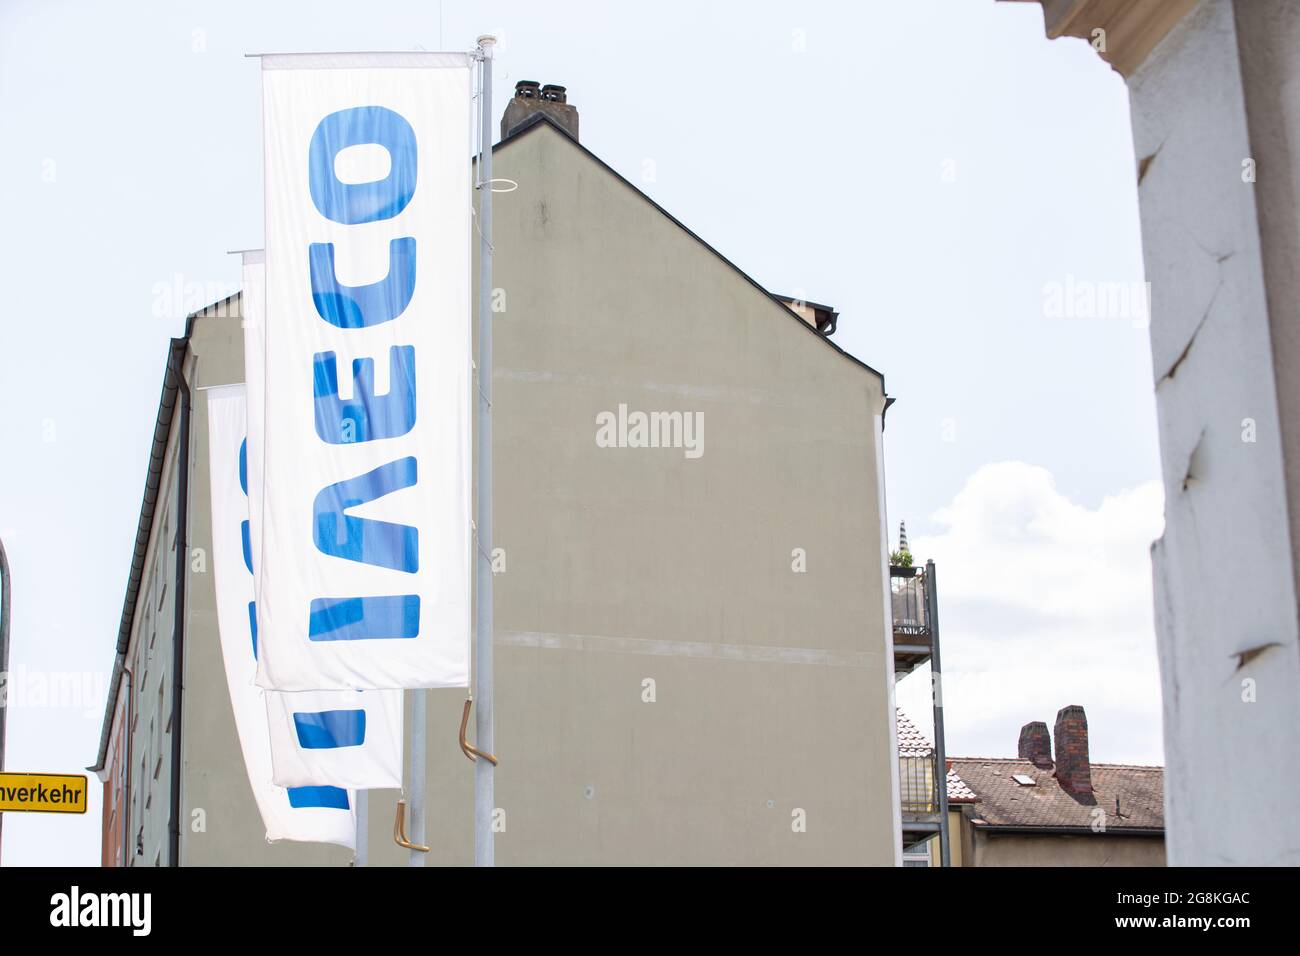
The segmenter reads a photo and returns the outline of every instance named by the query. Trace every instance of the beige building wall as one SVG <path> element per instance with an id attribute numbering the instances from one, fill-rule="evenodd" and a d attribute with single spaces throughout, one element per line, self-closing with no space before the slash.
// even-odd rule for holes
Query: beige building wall
<path id="1" fill-rule="evenodd" d="M 895 864 L 899 857 L 891 658 L 888 645 L 878 440 L 885 399 L 880 376 L 843 354 L 579 147 L 548 126 L 536 127 L 497 148 L 494 173 L 518 181 L 519 190 L 496 197 L 495 280 L 506 306 L 495 318 L 496 547 L 504 550 L 505 570 L 496 577 L 497 800 L 504 829 L 495 836 L 498 864 Z M 189 864 L 348 864 L 352 854 L 340 848 L 265 843 L 242 764 L 222 670 L 210 568 L 189 573 L 185 664 L 182 862 Z M 455 744 L 463 693 L 429 691 L 428 865 L 472 863 L 472 766 Z M 596 445 L 597 415 L 627 409 L 703 415 L 702 454 L 689 458 L 684 448 L 603 448 Z M 213 314 L 194 320 L 188 380 L 199 387 L 243 380 L 239 316 Z M 192 547 L 211 549 L 205 401 L 196 390 L 191 420 L 190 535 Z M 391 841 L 396 791 L 370 792 L 371 865 L 405 865 L 408 854 Z"/>
<path id="2" fill-rule="evenodd" d="M 496 283 L 507 295 L 507 311 L 496 317 L 496 546 L 506 549 L 507 571 L 496 579 L 499 796 L 511 826 L 497 842 L 501 862 L 893 863 L 898 834 L 892 823 L 890 668 L 883 618 L 883 569 L 873 420 L 884 406 L 881 378 L 845 356 L 564 136 L 543 125 L 499 149 L 493 172 L 521 184 L 495 203 Z M 597 415 L 630 410 L 691 412 L 703 418 L 703 455 L 692 460 L 680 449 L 602 449 L 595 443 Z M 807 573 L 791 571 L 795 548 L 807 555 Z M 795 810 L 806 812 L 807 832 L 791 832 Z M 642 702 L 646 680 L 655 681 L 656 702 Z"/>
<path id="3" fill-rule="evenodd" d="M 1164 839 L 1159 837 L 1076 835 L 993 834 L 974 830 L 969 836 L 967 861 L 961 865 L 984 867 L 1006 866 L 1069 867 L 1136 866 L 1162 867 L 1166 865 Z"/>

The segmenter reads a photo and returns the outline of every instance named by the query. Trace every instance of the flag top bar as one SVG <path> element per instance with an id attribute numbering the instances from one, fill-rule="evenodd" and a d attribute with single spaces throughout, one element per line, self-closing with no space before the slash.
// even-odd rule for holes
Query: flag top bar
<path id="1" fill-rule="evenodd" d="M 266 53 L 245 54 L 245 58 L 259 58 L 264 70 L 289 69 L 362 69 L 391 68 L 465 68 L 475 57 L 475 53 L 460 51 L 438 52 L 410 51 L 386 52 Z"/>

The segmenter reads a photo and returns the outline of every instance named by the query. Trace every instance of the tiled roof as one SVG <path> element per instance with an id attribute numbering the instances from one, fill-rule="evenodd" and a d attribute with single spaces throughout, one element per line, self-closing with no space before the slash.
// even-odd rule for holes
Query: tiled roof
<path id="1" fill-rule="evenodd" d="M 912 722 L 903 710 L 897 709 L 896 714 L 899 754 L 900 758 L 916 757 L 921 758 L 933 756 L 933 748 L 928 739 Z M 949 803 L 971 803 L 976 800 L 976 796 L 957 773 L 951 767 L 946 773 L 946 784 Z"/>
<path id="2" fill-rule="evenodd" d="M 901 709 L 896 709 L 896 716 L 898 743 L 898 750 L 900 758 L 907 757 L 923 757 L 930 756 L 933 752 L 933 747 L 923 733 L 912 723 L 910 719 Z"/>
<path id="3" fill-rule="evenodd" d="M 973 811 L 975 825 L 1061 828 L 1094 828 L 1095 821 L 1109 829 L 1163 829 L 1163 768 L 1092 763 L 1091 767 L 1092 795 L 1084 797 L 1074 795 L 1061 788 L 1054 775 L 1052 765 L 1039 766 L 1028 760 L 995 758 L 952 758 L 951 765 L 977 798 Z M 1032 777 L 1034 785 L 1027 786 L 1016 782 L 1013 775 Z M 1105 816 L 1096 813 L 1099 808 Z"/>
<path id="4" fill-rule="evenodd" d="M 975 803 L 978 799 L 976 795 L 962 779 L 954 769 L 947 769 L 947 795 L 949 803 Z"/>

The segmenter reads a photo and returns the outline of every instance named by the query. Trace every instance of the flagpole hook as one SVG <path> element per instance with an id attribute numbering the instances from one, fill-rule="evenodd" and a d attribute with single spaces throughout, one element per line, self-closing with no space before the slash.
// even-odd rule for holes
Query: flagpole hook
<path id="1" fill-rule="evenodd" d="M 393 834 L 395 843 L 407 849 L 426 853 L 430 851 L 430 847 L 413 843 L 407 839 L 405 831 L 404 822 L 406 801 L 398 799 L 397 803 Z"/>
<path id="2" fill-rule="evenodd" d="M 468 742 L 466 732 L 472 704 L 472 697 L 467 697 L 464 703 L 462 718 L 459 733 L 459 744 L 462 751 L 471 762 L 476 762 L 477 757 L 482 757 L 496 767 L 499 763 L 498 758 L 491 754 L 481 751 Z"/>

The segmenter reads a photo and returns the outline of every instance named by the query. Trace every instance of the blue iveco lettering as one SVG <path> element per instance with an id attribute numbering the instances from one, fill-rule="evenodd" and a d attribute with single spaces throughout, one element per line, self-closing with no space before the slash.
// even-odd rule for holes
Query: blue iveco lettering
<path id="1" fill-rule="evenodd" d="M 318 641 L 411 638 L 418 636 L 420 603 L 418 595 L 401 595 L 334 599 L 322 598 L 313 600 L 310 607 L 309 640 Z"/>
<path id="2" fill-rule="evenodd" d="M 405 311 L 414 293 L 416 258 L 416 244 L 413 238 L 403 237 L 390 241 L 390 268 L 384 279 L 367 285 L 345 286 L 338 281 L 335 270 L 335 248 L 333 243 L 312 243 L 309 247 L 309 266 L 313 303 L 317 312 L 324 320 L 341 329 L 352 329 L 378 325 L 394 320 Z"/>
<path id="3" fill-rule="evenodd" d="M 334 352 L 318 353 L 314 358 L 315 431 L 322 440 L 332 444 L 341 444 L 396 437 L 407 434 L 414 426 L 416 411 L 414 348 L 410 346 L 392 346 L 389 357 L 390 387 L 386 396 L 375 396 L 374 359 L 356 358 L 352 364 L 352 401 L 344 402 L 339 395 L 337 359 Z"/>
<path id="4" fill-rule="evenodd" d="M 418 530 L 410 526 L 346 514 L 348 509 L 416 484 L 417 473 L 416 458 L 408 456 L 380 467 L 362 475 L 327 486 L 318 493 L 313 508 L 314 539 L 321 553 L 353 561 L 410 573 L 418 572 Z"/>
<path id="5" fill-rule="evenodd" d="M 356 746 L 364 744 L 366 727 L 366 713 L 362 708 L 313 712 L 295 712 L 293 718 L 299 744 L 303 749 L 329 749 Z"/>
<path id="6" fill-rule="evenodd" d="M 319 212 L 331 221 L 346 225 L 354 225 L 390 219 L 399 214 L 409 203 L 415 191 L 418 166 L 416 136 L 410 125 L 400 114 L 384 107 L 366 106 L 337 111 L 323 118 L 314 133 L 309 148 L 309 187 L 312 199 Z M 371 144 L 382 146 L 390 157 L 390 171 L 384 179 L 358 184 L 343 183 L 335 174 L 335 160 L 340 152 L 350 147 Z"/>
<path id="7" fill-rule="evenodd" d="M 410 122 L 393 110 L 377 106 L 361 106 L 330 113 L 318 123 L 308 150 L 308 186 L 315 208 L 329 221 L 349 226 L 392 220 L 408 206 L 416 190 L 419 148 Z M 322 488 L 313 503 L 313 540 L 323 555 L 399 572 L 416 573 L 419 569 L 419 529 L 408 525 L 354 516 L 348 510 L 417 483 L 417 459 L 408 455 Z M 351 399 L 340 398 L 338 366 L 348 358 L 329 350 L 313 355 L 313 395 L 315 428 L 318 439 L 331 445 L 363 444 L 407 435 L 416 425 L 415 347 L 402 345 L 389 348 L 389 392 L 375 395 L 374 358 L 353 358 Z M 338 280 L 333 242 L 309 243 L 307 276 L 315 312 L 330 327 L 344 331 L 371 328 L 400 318 L 413 300 L 416 278 L 416 240 L 406 235 L 388 239 L 388 272 L 382 280 L 352 287 Z M 323 596 L 313 599 L 308 610 L 308 639 L 321 642 L 413 638 L 419 635 L 419 596 L 400 594 L 373 596 Z M 381 179 L 359 183 L 342 182 L 335 172 L 336 158 L 350 147 L 378 145 L 388 153 L 389 170 Z M 327 734 L 320 726 L 299 724 L 299 742 L 349 739 L 338 726 Z"/>

